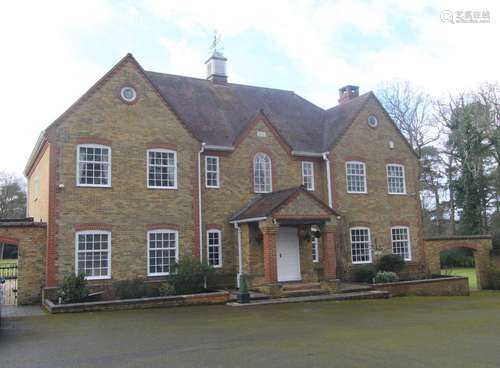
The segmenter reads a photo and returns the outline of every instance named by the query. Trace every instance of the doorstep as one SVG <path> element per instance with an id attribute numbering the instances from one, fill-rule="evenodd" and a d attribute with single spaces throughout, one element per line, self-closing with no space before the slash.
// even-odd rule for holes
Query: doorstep
<path id="1" fill-rule="evenodd" d="M 368 299 L 386 299 L 390 297 L 390 293 L 382 291 L 370 290 L 371 291 L 352 292 L 337 294 L 316 295 L 312 296 L 291 297 L 252 301 L 246 304 L 242 304 L 235 302 L 230 302 L 225 305 L 236 307 L 254 306 L 259 305 L 280 304 L 293 303 L 306 302 L 329 301 L 361 300 Z"/>

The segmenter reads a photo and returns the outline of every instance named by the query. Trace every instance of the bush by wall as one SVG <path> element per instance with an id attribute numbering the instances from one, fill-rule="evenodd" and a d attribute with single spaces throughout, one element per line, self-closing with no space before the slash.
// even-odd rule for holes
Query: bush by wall
<path id="1" fill-rule="evenodd" d="M 486 274 L 486 283 L 484 288 L 486 289 L 495 290 L 500 290 L 500 269 L 496 266 L 494 264 L 490 264 L 487 269 Z"/>
<path id="2" fill-rule="evenodd" d="M 353 281 L 357 282 L 370 283 L 371 283 L 377 272 L 377 268 L 372 264 L 367 264 L 365 265 L 361 265 L 356 267 L 353 271 Z"/>
<path id="3" fill-rule="evenodd" d="M 213 285 L 214 269 L 209 265 L 204 263 L 200 263 L 199 260 L 192 258 L 185 258 L 180 260 L 180 262 L 172 266 L 170 276 L 168 277 L 168 281 L 177 295 L 184 294 L 188 294 L 205 292 L 213 290 Z"/>
<path id="4" fill-rule="evenodd" d="M 83 301 L 88 295 L 88 291 L 86 287 L 85 277 L 82 273 L 78 275 L 70 274 L 64 277 L 61 289 L 59 295 L 63 303 L 75 303 Z"/>
<path id="5" fill-rule="evenodd" d="M 386 254 L 388 255 L 383 255 L 380 259 L 378 265 L 379 270 L 382 271 L 397 273 L 401 272 L 405 267 L 405 262 L 403 258 L 401 256 L 393 254 Z"/>
<path id="6" fill-rule="evenodd" d="M 159 293 L 157 289 L 152 288 L 141 279 L 134 279 L 130 280 L 120 281 L 114 283 L 112 288 L 113 290 L 113 294 L 116 299 L 131 299 L 149 297 L 158 296 Z"/>
<path id="7" fill-rule="evenodd" d="M 379 271 L 375 276 L 373 280 L 374 284 L 383 283 L 388 283 L 395 282 L 399 281 L 399 278 L 395 272 L 385 271 Z"/>
<path id="8" fill-rule="evenodd" d="M 465 267 L 474 267 L 474 258 L 472 250 L 463 248 L 456 248 L 445 251 L 440 254 L 440 260 L 442 268 Z"/>

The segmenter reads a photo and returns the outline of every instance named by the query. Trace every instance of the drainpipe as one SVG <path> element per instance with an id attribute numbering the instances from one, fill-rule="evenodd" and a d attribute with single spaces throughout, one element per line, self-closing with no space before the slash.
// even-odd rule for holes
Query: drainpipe
<path id="1" fill-rule="evenodd" d="M 206 143 L 202 142 L 200 151 L 198 153 L 198 198 L 199 232 L 199 241 L 200 263 L 204 262 L 203 261 L 203 232 L 202 209 L 202 200 L 201 167 L 201 155 L 205 149 Z"/>
<path id="2" fill-rule="evenodd" d="M 328 204 L 330 208 L 333 208 L 332 194 L 331 179 L 330 165 L 330 161 L 328 157 L 329 156 L 329 152 L 324 152 L 322 155 L 323 159 L 326 163 L 327 180 L 328 194 Z"/>
<path id="3" fill-rule="evenodd" d="M 243 270 L 242 252 L 241 235 L 241 228 L 240 228 L 238 223 L 234 223 L 234 226 L 237 231 L 238 254 L 238 266 L 237 285 L 238 289 L 240 285 L 240 280 Z"/>

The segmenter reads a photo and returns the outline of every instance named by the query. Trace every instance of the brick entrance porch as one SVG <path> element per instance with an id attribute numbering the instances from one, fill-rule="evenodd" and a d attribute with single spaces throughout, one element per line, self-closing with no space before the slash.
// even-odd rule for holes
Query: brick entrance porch
<path id="1" fill-rule="evenodd" d="M 288 229 L 288 241 L 298 243 L 298 263 L 295 268 L 299 274 L 293 280 L 307 283 L 336 279 L 336 250 L 335 237 L 338 214 L 317 198 L 302 188 L 293 188 L 288 190 L 262 195 L 253 201 L 231 219 L 237 232 L 239 269 L 237 274 L 245 274 L 251 287 L 266 285 L 278 285 L 288 280 L 280 271 L 280 264 L 283 270 L 283 260 L 278 258 L 288 256 L 283 253 L 283 243 L 280 253 L 280 236 L 284 229 Z M 317 261 L 313 261 L 313 248 L 317 237 Z M 294 261 L 292 258 L 292 269 Z"/>

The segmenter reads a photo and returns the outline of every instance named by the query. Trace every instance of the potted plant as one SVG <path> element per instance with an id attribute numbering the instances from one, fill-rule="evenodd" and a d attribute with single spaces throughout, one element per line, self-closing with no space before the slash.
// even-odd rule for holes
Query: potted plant
<path id="1" fill-rule="evenodd" d="M 247 282 L 246 277 L 243 273 L 242 275 L 241 273 L 240 278 L 238 298 L 238 302 L 242 304 L 245 304 L 250 302 L 250 295 L 248 290 L 248 286 Z"/>

